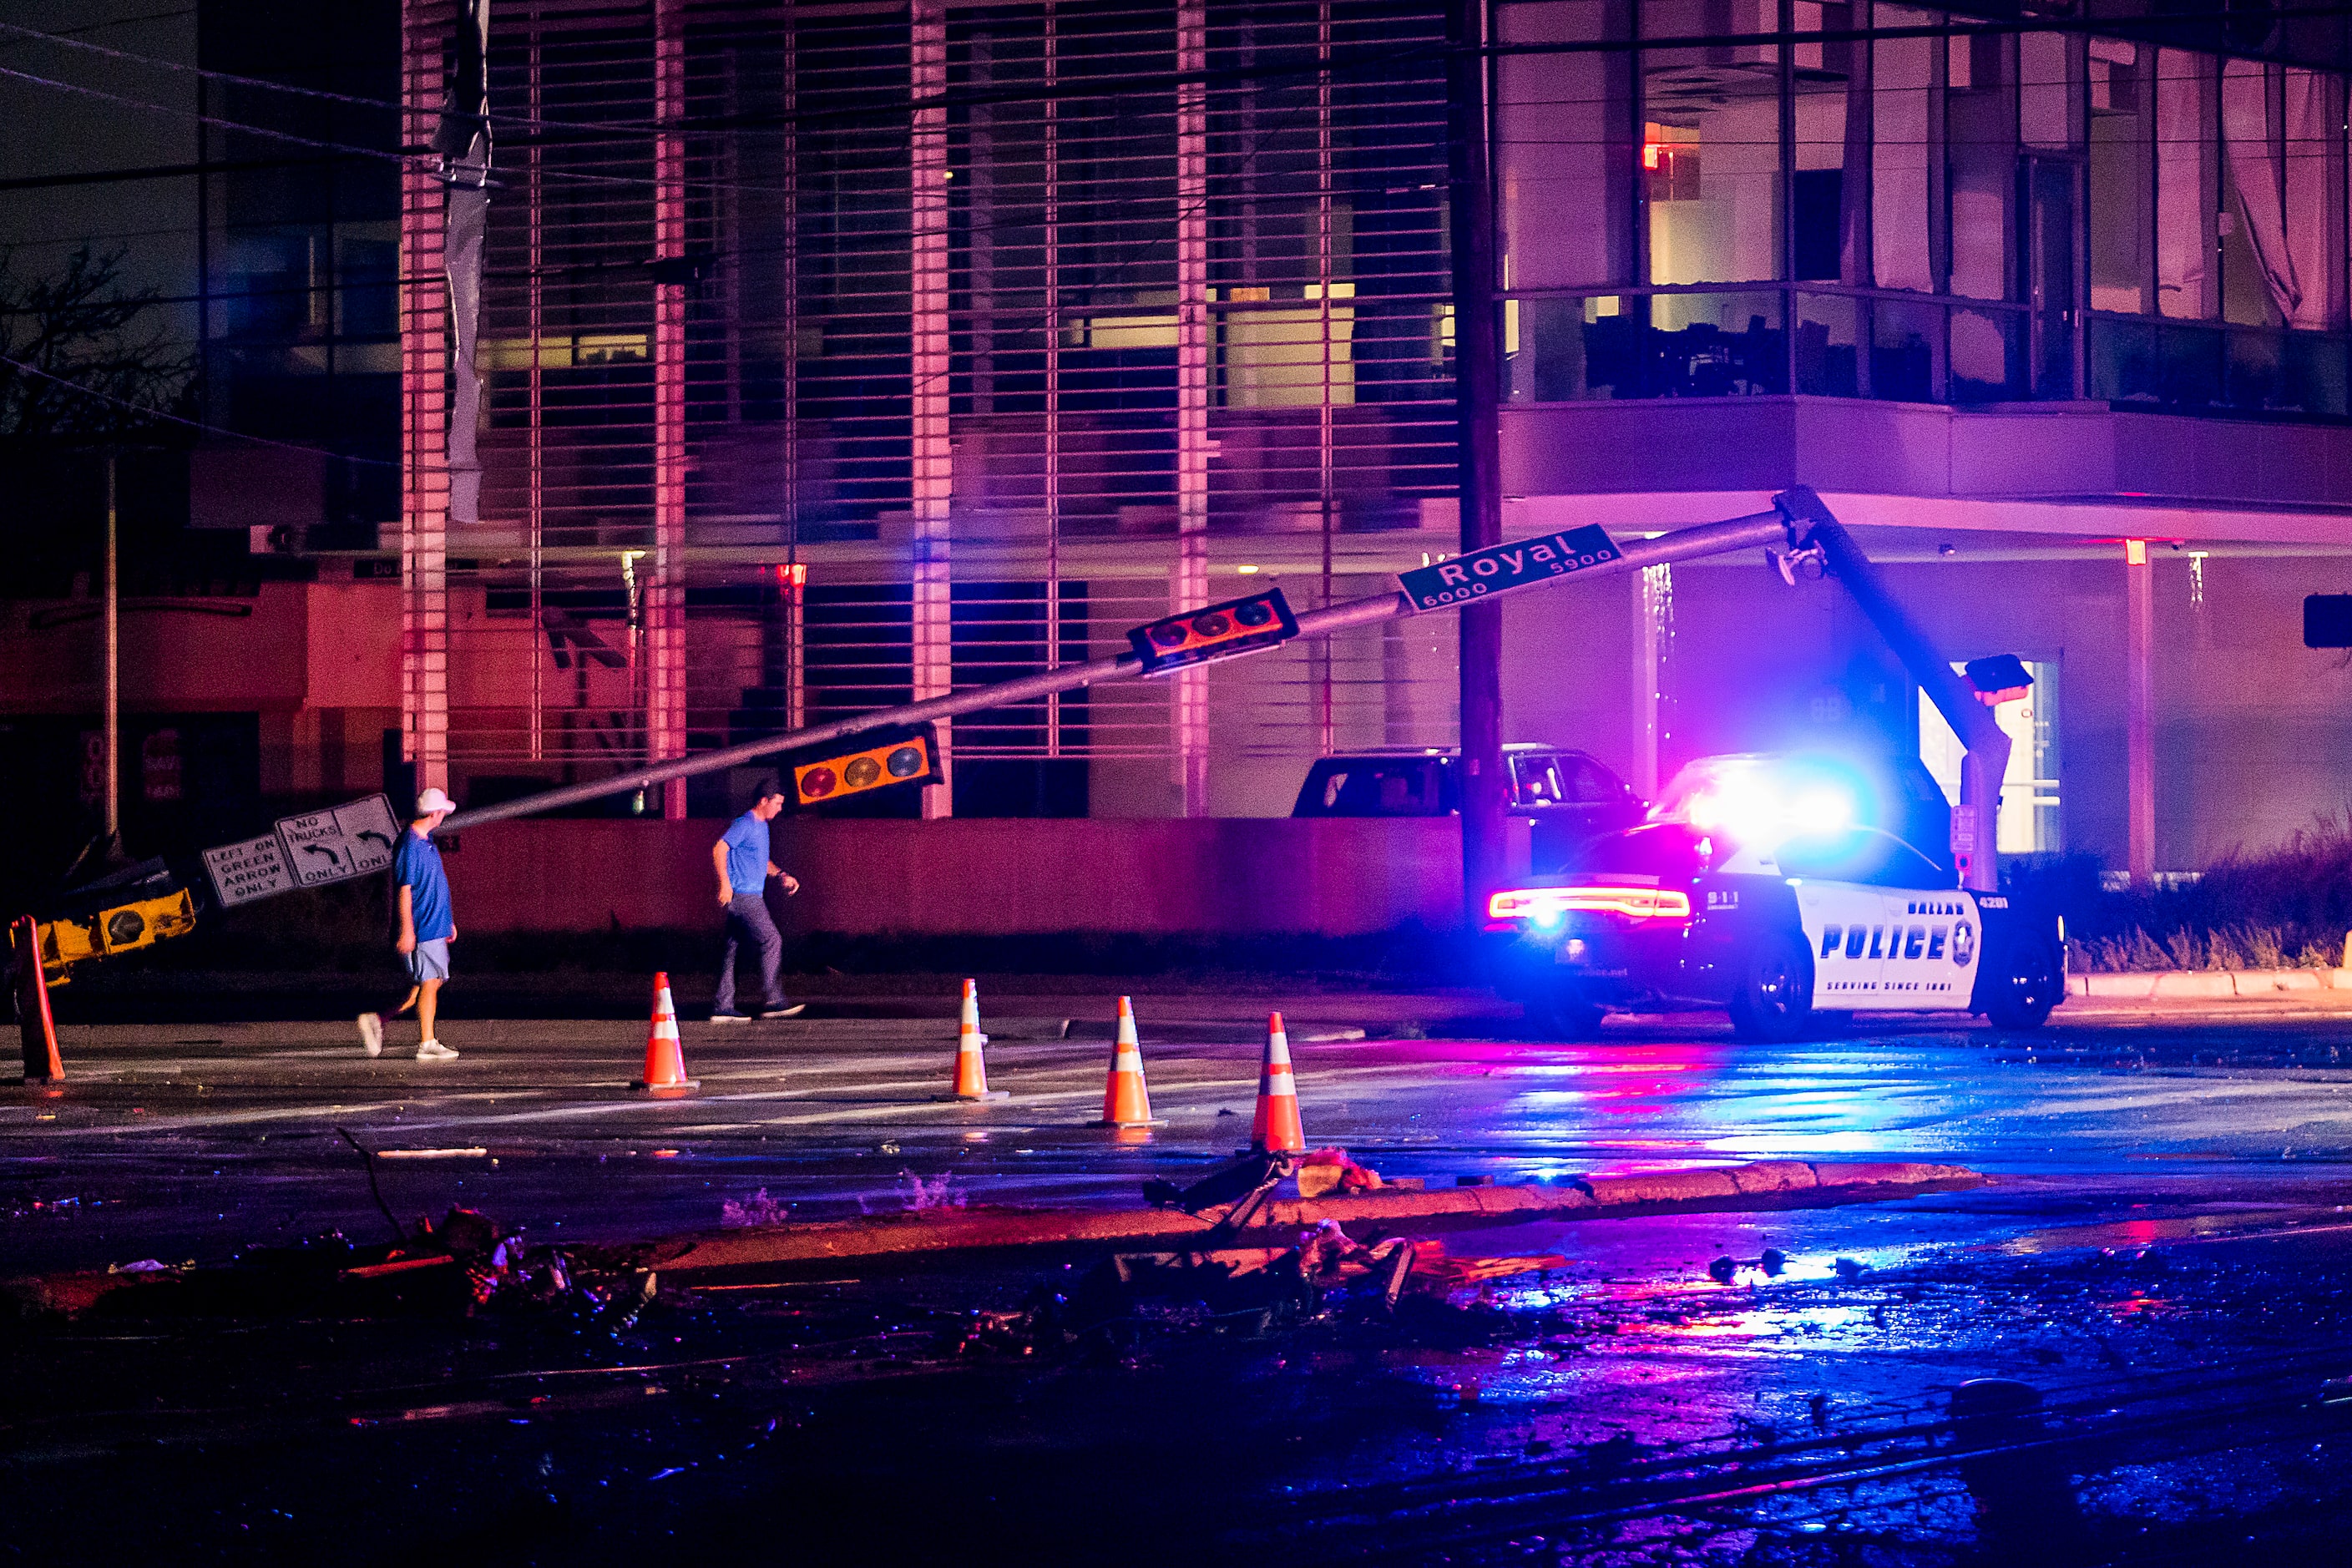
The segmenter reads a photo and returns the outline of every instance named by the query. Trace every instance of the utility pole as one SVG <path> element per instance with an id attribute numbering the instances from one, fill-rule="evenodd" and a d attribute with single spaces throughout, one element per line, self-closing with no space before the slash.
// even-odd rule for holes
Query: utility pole
<path id="1" fill-rule="evenodd" d="M 1448 0 L 1449 216 L 1454 313 L 1461 549 L 1465 553 L 1501 542 L 1498 395 L 1502 367 L 1496 294 L 1494 217 L 1488 161 L 1488 124 L 1483 0 Z M 1500 677 L 1502 627 L 1499 605 L 1475 603 L 1461 610 L 1458 646 L 1461 763 L 1460 794 L 1465 922 L 1474 931 L 1484 921 L 1486 900 L 1506 877 L 1507 786 L 1503 774 Z"/>
<path id="2" fill-rule="evenodd" d="M 120 840 L 120 653 L 119 623 L 117 456 L 110 452 L 105 464 L 105 512 L 103 627 L 103 793 L 104 829 L 110 853 Z"/>

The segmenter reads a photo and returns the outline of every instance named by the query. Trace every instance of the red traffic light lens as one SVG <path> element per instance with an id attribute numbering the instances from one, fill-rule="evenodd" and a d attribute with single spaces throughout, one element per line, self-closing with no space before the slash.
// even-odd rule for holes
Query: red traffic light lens
<path id="1" fill-rule="evenodd" d="M 887 770 L 893 778 L 905 780 L 924 772 L 925 767 L 923 748 L 914 745 L 906 745 L 890 752 L 885 764 Z"/>
<path id="2" fill-rule="evenodd" d="M 801 793 L 807 798 L 821 798 L 831 794 L 836 785 L 835 776 L 829 768 L 819 767 L 811 770 L 803 776 L 801 782 Z"/>
<path id="3" fill-rule="evenodd" d="M 1150 675 L 1270 647 L 1297 634 L 1298 626 L 1279 588 L 1270 586 L 1259 592 L 1221 603 L 1195 607 L 1129 630 L 1128 637 L 1144 674 Z"/>

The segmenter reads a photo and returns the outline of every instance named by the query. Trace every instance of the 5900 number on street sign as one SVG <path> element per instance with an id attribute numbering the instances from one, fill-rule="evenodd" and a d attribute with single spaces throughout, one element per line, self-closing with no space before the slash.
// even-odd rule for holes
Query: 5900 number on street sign
<path id="1" fill-rule="evenodd" d="M 1399 574 L 1400 583 L 1414 612 L 1456 606 L 1521 587 L 1530 586 L 1617 560 L 1621 552 L 1600 525 L 1589 526 L 1491 547 Z"/>

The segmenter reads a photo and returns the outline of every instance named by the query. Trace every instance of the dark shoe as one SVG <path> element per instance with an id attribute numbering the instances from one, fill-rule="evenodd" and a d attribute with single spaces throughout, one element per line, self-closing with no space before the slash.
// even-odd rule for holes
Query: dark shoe
<path id="1" fill-rule="evenodd" d="M 792 1018 L 800 1015 L 805 1010 L 806 1004 L 797 1004 L 787 1006 L 762 1008 L 755 1016 L 761 1020 Z"/>
<path id="2" fill-rule="evenodd" d="M 748 1021 L 750 1016 L 738 1011 L 728 1010 L 726 1011 L 715 1011 L 710 1015 L 709 1021 L 713 1023 L 738 1022 Z"/>

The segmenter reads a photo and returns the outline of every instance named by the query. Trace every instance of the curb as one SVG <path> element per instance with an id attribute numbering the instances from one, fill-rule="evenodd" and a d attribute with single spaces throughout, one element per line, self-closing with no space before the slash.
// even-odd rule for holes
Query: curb
<path id="1" fill-rule="evenodd" d="M 1733 1167 L 1597 1178 L 1564 1186 L 1489 1186 L 1426 1191 L 1386 1189 L 1313 1200 L 1276 1200 L 1248 1232 L 1221 1234 L 1217 1243 L 1233 1246 L 1239 1236 L 1279 1236 L 1284 1242 L 1327 1219 L 1343 1222 L 1362 1240 L 1370 1228 L 1423 1230 L 1574 1217 L 1620 1218 L 1665 1213 L 1828 1206 L 1983 1186 L 1988 1178 L 1960 1166 L 1916 1163 L 1815 1164 L 1801 1162 L 1765 1162 Z M 989 1207 L 697 1234 L 625 1250 L 636 1263 L 668 1274 L 1073 1245 L 1134 1245 L 1168 1250 L 1211 1237 L 1213 1222 L 1171 1209 L 1115 1212 Z"/>
<path id="2" fill-rule="evenodd" d="M 2267 998 L 2329 991 L 2352 993 L 2352 969 L 2316 969 L 2137 972 L 2069 974 L 2066 988 L 2070 996 L 2133 1000 Z"/>

